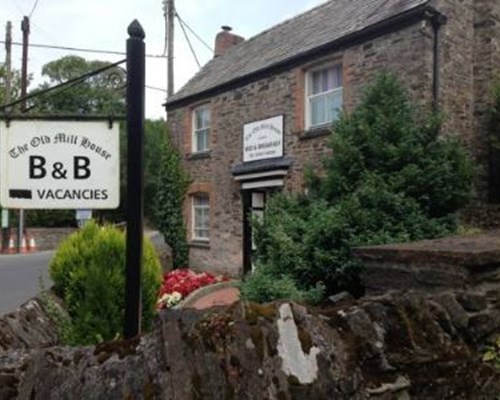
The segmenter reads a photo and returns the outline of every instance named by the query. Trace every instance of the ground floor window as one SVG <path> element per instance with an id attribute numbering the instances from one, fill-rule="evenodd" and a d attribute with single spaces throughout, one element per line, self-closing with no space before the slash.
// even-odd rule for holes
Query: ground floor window
<path id="1" fill-rule="evenodd" d="M 208 241 L 210 236 L 209 212 L 210 210 L 209 202 L 209 198 L 208 194 L 204 193 L 199 193 L 192 196 L 192 239 L 195 240 Z"/>

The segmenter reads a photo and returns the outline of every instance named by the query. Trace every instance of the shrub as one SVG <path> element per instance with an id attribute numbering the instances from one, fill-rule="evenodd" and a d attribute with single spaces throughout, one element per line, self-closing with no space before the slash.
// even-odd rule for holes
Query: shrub
<path id="1" fill-rule="evenodd" d="M 157 177 L 155 181 L 156 186 L 154 190 L 155 194 L 153 201 L 154 202 L 153 211 L 155 224 L 164 237 L 165 241 L 172 248 L 173 264 L 174 268 L 183 267 L 188 264 L 188 248 L 186 234 L 186 230 L 183 217 L 183 203 L 190 179 L 181 164 L 181 157 L 179 153 L 172 144 L 169 136 L 167 135 L 164 141 L 158 168 Z"/>
<path id="2" fill-rule="evenodd" d="M 91 221 L 81 230 L 68 237 L 59 247 L 49 267 L 50 276 L 54 282 L 54 290 L 62 299 L 71 318 L 71 328 L 67 338 L 68 344 L 90 344 L 115 338 L 122 332 L 124 318 L 125 262 L 125 238 L 123 233 L 113 227 L 100 227 Z M 156 298 L 161 280 L 160 265 L 152 244 L 145 239 L 142 278 L 142 326 L 145 331 L 150 329 L 155 312 Z"/>
<path id="3" fill-rule="evenodd" d="M 357 296 L 363 293 L 359 280 L 360 262 L 351 256 L 352 247 L 363 245 L 371 245 L 439 237 L 455 231 L 458 222 L 454 212 L 468 201 L 471 192 L 472 168 L 469 159 L 458 141 L 450 137 L 437 137 L 440 129 L 439 119 L 432 115 L 424 115 L 411 104 L 403 88 L 392 75 L 382 75 L 366 91 L 359 105 L 351 115 L 343 114 L 335 126 L 330 141 L 332 155 L 324 160 L 324 174 L 318 176 L 309 170 L 307 176 L 308 194 L 302 196 L 283 194 L 275 195 L 268 204 L 262 221 L 252 221 L 257 248 L 256 257 L 260 272 L 249 277 L 243 285 L 242 293 L 252 300 L 273 299 L 274 293 L 263 279 L 280 281 L 286 276 L 287 288 L 292 285 L 300 291 L 308 291 L 323 283 L 327 293 L 348 290 Z"/>

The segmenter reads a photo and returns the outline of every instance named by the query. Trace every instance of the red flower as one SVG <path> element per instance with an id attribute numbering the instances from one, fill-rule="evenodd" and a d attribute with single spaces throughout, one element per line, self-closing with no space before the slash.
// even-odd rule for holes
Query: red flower
<path id="1" fill-rule="evenodd" d="M 164 274 L 162 283 L 159 294 L 159 298 L 166 294 L 170 294 L 174 292 L 179 292 L 183 298 L 199 288 L 205 286 L 222 281 L 228 280 L 228 277 L 217 277 L 212 274 L 204 272 L 198 274 L 187 268 L 182 269 L 177 269 Z"/>

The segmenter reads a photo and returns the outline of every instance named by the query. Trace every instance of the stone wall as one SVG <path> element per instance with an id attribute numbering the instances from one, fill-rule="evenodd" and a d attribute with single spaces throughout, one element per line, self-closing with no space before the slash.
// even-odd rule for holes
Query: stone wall
<path id="1" fill-rule="evenodd" d="M 379 37 L 365 43 L 314 59 L 300 66 L 242 86 L 189 106 L 169 111 L 168 122 L 174 141 L 183 154 L 184 163 L 196 185 L 210 186 L 211 230 L 209 246 L 192 245 L 190 251 L 190 266 L 235 276 L 241 273 L 243 254 L 243 214 L 240 187 L 231 174 L 231 168 L 242 162 L 242 136 L 244 124 L 278 115 L 284 115 L 284 154 L 293 157 L 294 161 L 285 180 L 285 190 L 299 192 L 304 191 L 304 170 L 306 166 L 320 169 L 322 157 L 329 152 L 327 146 L 328 130 L 319 135 L 304 131 L 304 88 L 305 72 L 310 68 L 322 63 L 339 62 L 343 63 L 344 85 L 344 102 L 347 109 L 351 109 L 359 98 L 362 87 L 371 81 L 376 74 L 383 71 L 391 71 L 397 74 L 407 86 L 411 94 L 420 104 L 428 106 L 431 99 L 431 83 L 432 59 L 429 52 L 432 47 L 429 25 L 418 23 L 402 30 Z M 210 153 L 191 155 L 191 114 L 193 108 L 209 101 L 211 112 Z M 187 217 L 190 212 L 189 201 L 184 209 Z"/>
<path id="2" fill-rule="evenodd" d="M 28 234 L 32 236 L 35 240 L 38 250 L 43 251 L 48 250 L 52 250 L 56 249 L 61 242 L 71 234 L 77 230 L 77 228 L 31 228 L 31 227 L 27 229 Z M 11 236 L 15 238 L 15 241 L 17 241 L 17 229 L 11 229 Z"/>
<path id="3" fill-rule="evenodd" d="M 301 306 L 285 302 L 265 305 L 237 304 L 228 308 L 216 308 L 207 312 L 169 311 L 161 314 L 153 333 L 130 341 L 105 343 L 94 347 L 76 348 L 60 347 L 26 350 L 19 349 L 4 352 L 0 358 L 0 399 L 57 399 L 76 398 L 112 400 L 117 399 L 238 399 L 303 400 L 350 399 L 495 399 L 500 391 L 500 373 L 490 365 L 481 361 L 482 346 L 489 334 L 500 328 L 499 318 L 492 322 L 472 311 L 478 307 L 492 307 L 499 313 L 498 291 L 495 300 L 488 299 L 470 300 L 457 293 L 448 292 L 428 297 L 399 292 L 376 298 L 369 298 L 340 307 L 311 311 Z"/>
<path id="4" fill-rule="evenodd" d="M 49 347 L 59 344 L 60 340 L 57 328 L 50 316 L 50 308 L 61 313 L 65 313 L 59 302 L 59 301 L 48 292 L 44 292 L 35 298 L 25 303 L 15 312 L 10 313 L 0 317 L 0 353 L 25 349 L 33 349 Z M 2 386 L 0 383 L 0 399 L 5 399 L 2 396 Z M 1 383 L 2 372 L 0 367 L 0 381 Z"/>
<path id="5" fill-rule="evenodd" d="M 500 229 L 482 234 L 463 236 L 456 236 L 433 240 L 426 240 L 412 243 L 362 247 L 356 249 L 355 254 L 362 259 L 365 268 L 362 278 L 367 295 L 385 293 L 389 290 L 414 290 L 426 292 L 439 292 L 451 288 L 458 290 L 487 295 L 491 290 L 499 294 L 500 280 Z"/>
<path id="6" fill-rule="evenodd" d="M 500 390 L 500 371 L 481 358 L 487 346 L 500 332 L 500 231 L 487 235 L 450 238 L 394 247 L 383 246 L 359 249 L 369 268 L 377 268 L 376 261 L 386 263 L 384 284 L 376 280 L 384 293 L 355 300 L 346 296 L 331 305 L 310 309 L 287 301 L 261 305 L 241 301 L 228 307 L 215 307 L 204 311 L 170 310 L 160 313 L 152 333 L 127 341 L 117 341 L 86 347 L 73 348 L 57 346 L 59 339 L 45 302 L 39 298 L 26 303 L 19 310 L 0 319 L 0 400 L 23 399 L 157 399 L 186 400 L 209 399 L 329 400 L 450 399 L 496 399 Z M 407 279 L 402 281 L 400 272 L 406 268 Z M 418 280 L 418 270 L 425 272 Z"/>

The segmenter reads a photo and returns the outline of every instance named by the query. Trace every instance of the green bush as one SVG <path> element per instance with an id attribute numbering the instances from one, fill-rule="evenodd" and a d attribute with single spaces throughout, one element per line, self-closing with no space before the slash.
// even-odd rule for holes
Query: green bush
<path id="1" fill-rule="evenodd" d="M 292 276 L 285 274 L 278 276 L 268 273 L 266 267 L 258 266 L 251 279 L 243 283 L 239 286 L 243 298 L 262 303 L 278 299 L 285 299 L 297 302 L 305 302 L 311 304 L 316 304 L 320 302 L 324 295 L 324 286 L 320 284 L 313 288 L 306 290 L 300 290 Z"/>
<path id="2" fill-rule="evenodd" d="M 156 164 L 158 169 L 155 182 L 153 202 L 153 212 L 155 225 L 162 234 L 166 242 L 171 247 L 174 268 L 185 267 L 188 265 L 188 249 L 186 229 L 183 217 L 183 203 L 189 183 L 189 177 L 187 173 L 183 168 L 180 154 L 171 142 L 170 136 L 167 134 L 163 141 L 161 155 L 158 164 Z"/>
<path id="3" fill-rule="evenodd" d="M 91 222 L 63 242 L 58 249 L 49 267 L 50 276 L 54 282 L 54 290 L 62 299 L 71 318 L 71 322 L 66 339 L 68 344 L 77 345 L 90 344 L 102 341 L 111 340 L 120 335 L 123 329 L 125 285 L 125 237 L 122 232 L 109 226 L 101 227 Z M 152 244 L 145 239 L 142 278 L 142 326 L 145 331 L 150 329 L 155 312 L 156 297 L 161 283 L 161 271 L 159 262 Z"/>
<path id="4" fill-rule="evenodd" d="M 267 205 L 262 221 L 252 221 L 257 249 L 256 256 L 259 273 L 249 276 L 243 285 L 242 293 L 252 300 L 271 299 L 267 286 L 261 283 L 264 277 L 271 281 L 286 276 L 299 291 L 308 291 L 322 284 L 326 287 L 326 294 L 347 290 L 358 296 L 364 291 L 359 282 L 360 262 L 352 256 L 352 247 L 439 237 L 455 231 L 457 226 L 456 210 L 466 204 L 471 194 L 472 168 L 468 156 L 456 139 L 438 136 L 440 125 L 437 116 L 426 115 L 411 105 L 405 92 L 394 76 L 382 75 L 366 91 L 359 105 L 351 115 L 343 114 L 334 128 L 330 143 L 332 155 L 325 160 L 323 174 L 318 176 L 309 171 L 307 176 L 308 194 L 299 196 L 281 193 L 273 197 Z"/>

